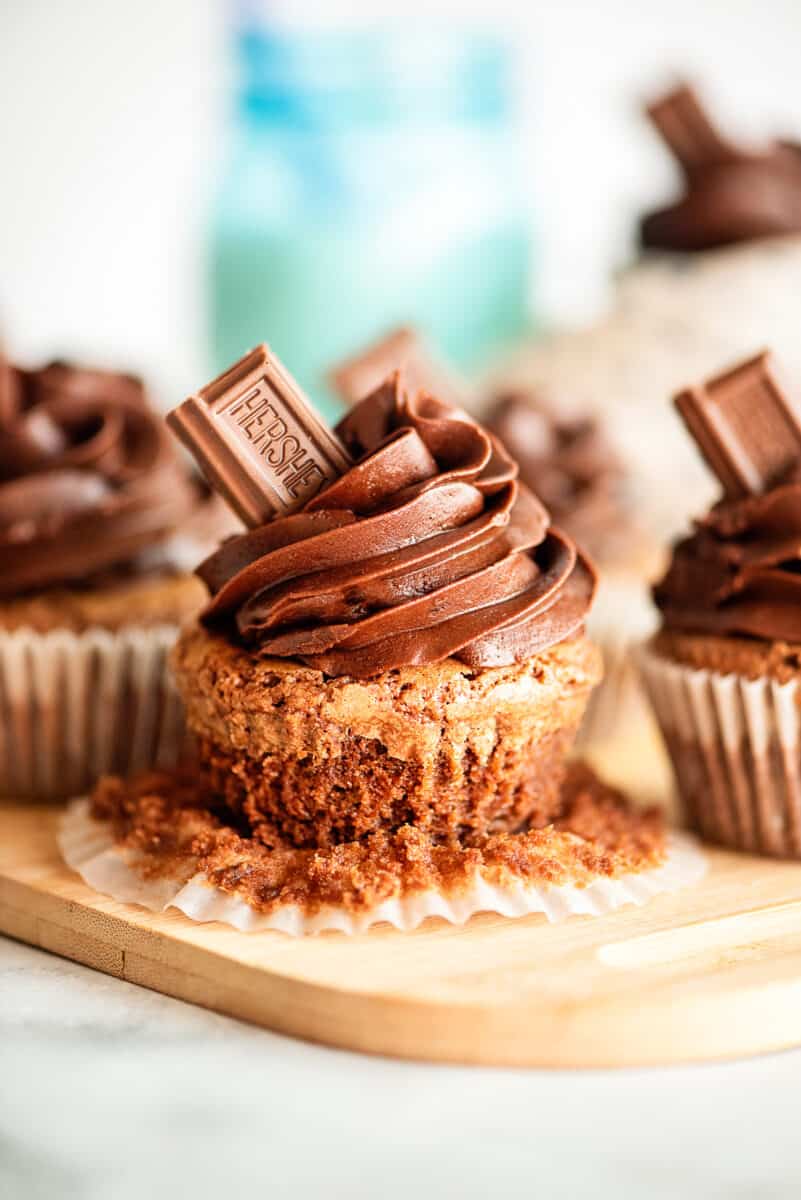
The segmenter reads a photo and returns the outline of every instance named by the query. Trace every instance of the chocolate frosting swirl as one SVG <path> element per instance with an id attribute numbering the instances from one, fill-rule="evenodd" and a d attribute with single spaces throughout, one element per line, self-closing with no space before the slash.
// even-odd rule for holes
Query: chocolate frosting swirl
<path id="1" fill-rule="evenodd" d="M 172 534 L 198 503 L 199 493 L 176 454 L 160 417 L 148 407 L 141 382 L 133 377 L 53 363 L 42 369 L 27 372 L 2 361 L 0 365 L 0 596 L 13 596 L 29 590 L 90 579 L 96 574 L 134 561 L 140 552 Z"/>
<path id="2" fill-rule="evenodd" d="M 697 524 L 694 534 L 676 545 L 668 573 L 653 591 L 667 627 L 682 631 L 749 636 L 772 641 L 801 642 L 801 483 L 791 479 L 766 493 L 737 500 L 722 500 Z"/>
<path id="3" fill-rule="evenodd" d="M 266 655 L 296 658 L 329 674 L 365 677 L 402 666 L 432 663 L 452 656 L 477 669 L 523 660 L 581 630 L 596 587 L 593 569 L 567 535 L 550 526 L 547 510 L 517 479 L 517 467 L 494 437 L 466 415 L 422 392 L 409 399 L 397 374 L 343 418 L 336 430 L 356 464 L 302 509 L 228 541 L 198 569 L 213 597 L 203 616 L 207 623 L 224 623 Z"/>

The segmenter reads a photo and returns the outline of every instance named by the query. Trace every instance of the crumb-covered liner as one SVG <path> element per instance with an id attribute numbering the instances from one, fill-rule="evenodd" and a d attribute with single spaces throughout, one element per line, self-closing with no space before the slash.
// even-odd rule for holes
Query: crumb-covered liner
<path id="1" fill-rule="evenodd" d="M 174 625 L 146 628 L 133 627 L 112 632 L 98 628 L 79 633 L 58 630 L 42 634 L 26 629 L 0 632 L 0 795 L 22 800 L 58 800 L 83 792 L 102 774 L 110 772 L 126 775 L 151 766 L 172 766 L 179 757 L 185 738 L 182 707 L 167 667 L 167 655 L 178 633 Z"/>
<path id="2" fill-rule="evenodd" d="M 751 679 L 734 674 L 720 674 L 662 658 L 646 647 L 637 654 L 641 671 L 672 761 L 675 777 L 689 823 L 707 839 L 736 849 L 778 857 L 801 858 L 801 696 L 797 681 L 780 682 L 769 678 Z"/>
<path id="3" fill-rule="evenodd" d="M 184 881 L 162 877 L 145 879 L 136 871 L 134 853 L 115 845 L 109 825 L 91 818 L 88 799 L 73 800 L 61 819 L 57 841 L 66 862 L 88 885 L 116 900 L 140 905 L 155 912 L 175 907 L 196 922 L 219 921 L 246 932 L 276 930 L 296 937 L 334 930 L 347 934 L 363 933 L 381 921 L 403 931 L 413 930 L 429 917 L 439 917 L 458 926 L 478 912 L 495 912 L 510 918 L 542 912 L 553 923 L 572 915 L 602 915 L 627 904 L 643 905 L 659 893 L 674 891 L 697 882 L 705 872 L 705 859 L 692 838 L 682 833 L 670 833 L 666 860 L 661 866 L 615 879 L 600 878 L 584 887 L 569 885 L 536 886 L 522 881 L 502 887 L 488 883 L 478 872 L 469 887 L 450 894 L 431 888 L 384 901 L 372 909 L 356 914 L 340 906 L 328 905 L 309 915 L 296 904 L 288 904 L 264 914 L 257 911 L 241 899 L 211 885 L 201 872 Z"/>

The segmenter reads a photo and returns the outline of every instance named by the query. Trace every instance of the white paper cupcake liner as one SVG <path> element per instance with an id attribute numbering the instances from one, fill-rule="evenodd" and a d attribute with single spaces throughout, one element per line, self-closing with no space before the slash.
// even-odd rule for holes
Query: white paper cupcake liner
<path id="1" fill-rule="evenodd" d="M 772 856 L 801 858 L 801 722 L 799 718 L 800 695 L 797 681 L 782 683 L 767 678 L 755 680 L 693 668 L 660 657 L 646 648 L 637 655 L 643 678 L 671 757 L 676 781 L 689 821 L 705 838 L 731 847 Z"/>
<path id="2" fill-rule="evenodd" d="M 0 796 L 37 800 L 59 800 L 88 789 L 101 774 L 111 772 L 124 775 L 153 766 L 171 766 L 177 761 L 185 738 L 182 707 L 167 668 L 167 655 L 178 633 L 173 625 L 148 628 L 131 628 L 113 632 L 95 628 L 79 634 L 61 630 L 42 634 L 26 629 L 0 633 Z"/>
<path id="3" fill-rule="evenodd" d="M 59 847 L 66 862 L 92 888 L 118 901 L 138 904 L 155 912 L 174 907 L 196 922 L 219 921 L 246 932 L 274 930 L 298 937 L 333 930 L 348 934 L 364 933 L 373 925 L 384 921 L 401 931 L 413 930 L 429 917 L 438 917 L 459 926 L 479 912 L 495 912 L 510 918 L 542 912 L 553 923 L 574 915 L 603 915 L 626 904 L 643 905 L 660 893 L 671 892 L 696 883 L 705 872 L 706 863 L 694 839 L 683 833 L 670 833 L 667 858 L 660 867 L 611 879 L 602 877 L 586 886 L 535 886 L 522 881 L 500 888 L 477 875 L 470 887 L 451 896 L 436 890 L 423 891 L 382 902 L 373 909 L 355 914 L 339 906 L 326 906 L 309 916 L 297 905 L 287 904 L 268 913 L 259 913 L 244 901 L 211 885 L 203 873 L 195 873 L 186 883 L 172 878 L 143 879 L 135 868 L 135 855 L 115 845 L 108 824 L 91 819 L 88 799 L 73 800 L 62 817 L 58 835 Z"/>
<path id="4" fill-rule="evenodd" d="M 601 684 L 592 692 L 575 746 L 583 753 L 598 745 L 603 745 L 620 736 L 635 738 L 653 725 L 653 718 L 643 690 L 633 651 L 654 629 L 656 618 L 649 598 L 647 582 L 633 574 L 622 577 L 602 575 L 593 607 L 587 623 L 588 634 L 601 648 L 603 654 L 604 674 Z"/>

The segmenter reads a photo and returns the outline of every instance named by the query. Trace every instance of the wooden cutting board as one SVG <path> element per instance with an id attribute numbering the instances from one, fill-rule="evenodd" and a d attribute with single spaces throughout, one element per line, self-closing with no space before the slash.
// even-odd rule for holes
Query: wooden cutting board
<path id="1" fill-rule="evenodd" d="M 801 1044 L 801 864 L 776 863 L 712 850 L 709 875 L 699 886 L 600 918 L 576 918 L 552 927 L 540 916 L 511 920 L 482 914 L 460 929 L 435 920 L 406 935 L 379 926 L 365 936 L 347 938 L 335 933 L 298 941 L 277 933 L 244 934 L 218 924 L 198 925 L 175 912 L 160 916 L 101 897 L 62 864 L 55 844 L 56 808 L 0 807 L 0 931 L 118 977 L 292 1035 L 356 1050 L 413 1058 L 473 1063 L 567 1067 L 664 1063 L 748 1054 Z"/>

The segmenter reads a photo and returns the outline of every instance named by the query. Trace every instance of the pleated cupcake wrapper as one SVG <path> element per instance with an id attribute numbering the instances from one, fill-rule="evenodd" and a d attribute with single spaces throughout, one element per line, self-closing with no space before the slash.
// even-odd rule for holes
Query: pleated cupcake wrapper
<path id="1" fill-rule="evenodd" d="M 176 627 L 160 626 L 147 629 L 130 628 L 116 632 L 94 629 L 81 633 L 57 631 L 41 634 L 26 629 L 0 633 L 0 795 L 21 799 L 44 800 L 62 799 L 86 790 L 104 772 L 127 774 L 151 766 L 172 766 L 178 759 L 185 737 L 182 707 L 167 669 L 167 655 L 177 635 Z"/>
<path id="2" fill-rule="evenodd" d="M 620 580 L 606 578 L 602 575 L 597 595 L 587 624 L 588 634 L 602 648 L 604 672 L 602 683 L 592 692 L 576 743 L 577 748 L 586 750 L 593 745 L 606 742 L 619 735 L 633 736 L 641 724 L 652 725 L 652 718 L 632 651 L 651 633 L 656 619 L 644 582 L 635 578 Z"/>
<path id="3" fill-rule="evenodd" d="M 697 883 L 706 870 L 705 861 L 694 839 L 683 833 L 671 833 L 665 861 L 660 867 L 611 879 L 602 876 L 587 885 L 537 886 L 521 881 L 501 887 L 487 882 L 479 873 L 467 888 L 451 894 L 431 889 L 387 900 L 370 910 L 354 913 L 341 906 L 328 905 L 309 915 L 297 905 L 287 904 L 262 914 L 242 900 L 211 885 L 203 873 L 196 873 L 186 882 L 167 878 L 143 879 L 137 870 L 135 854 L 115 845 L 109 826 L 92 818 L 86 798 L 72 801 L 62 818 L 58 835 L 60 848 L 66 863 L 97 891 L 121 902 L 135 903 L 158 913 L 174 907 L 196 922 L 219 921 L 246 932 L 279 931 L 296 937 L 334 930 L 346 934 L 360 934 L 382 921 L 401 931 L 413 930 L 429 917 L 438 917 L 459 926 L 479 912 L 495 912 L 510 918 L 542 912 L 550 922 L 558 922 L 572 915 L 604 915 L 626 904 L 643 905 L 657 895 Z"/>
<path id="4" fill-rule="evenodd" d="M 799 717 L 800 694 L 797 682 L 780 683 L 770 679 L 753 680 L 733 674 L 719 674 L 666 660 L 644 648 L 637 655 L 643 678 L 671 757 L 677 784 L 690 824 L 709 840 L 742 850 L 774 856 L 801 858 L 801 721 Z"/>

